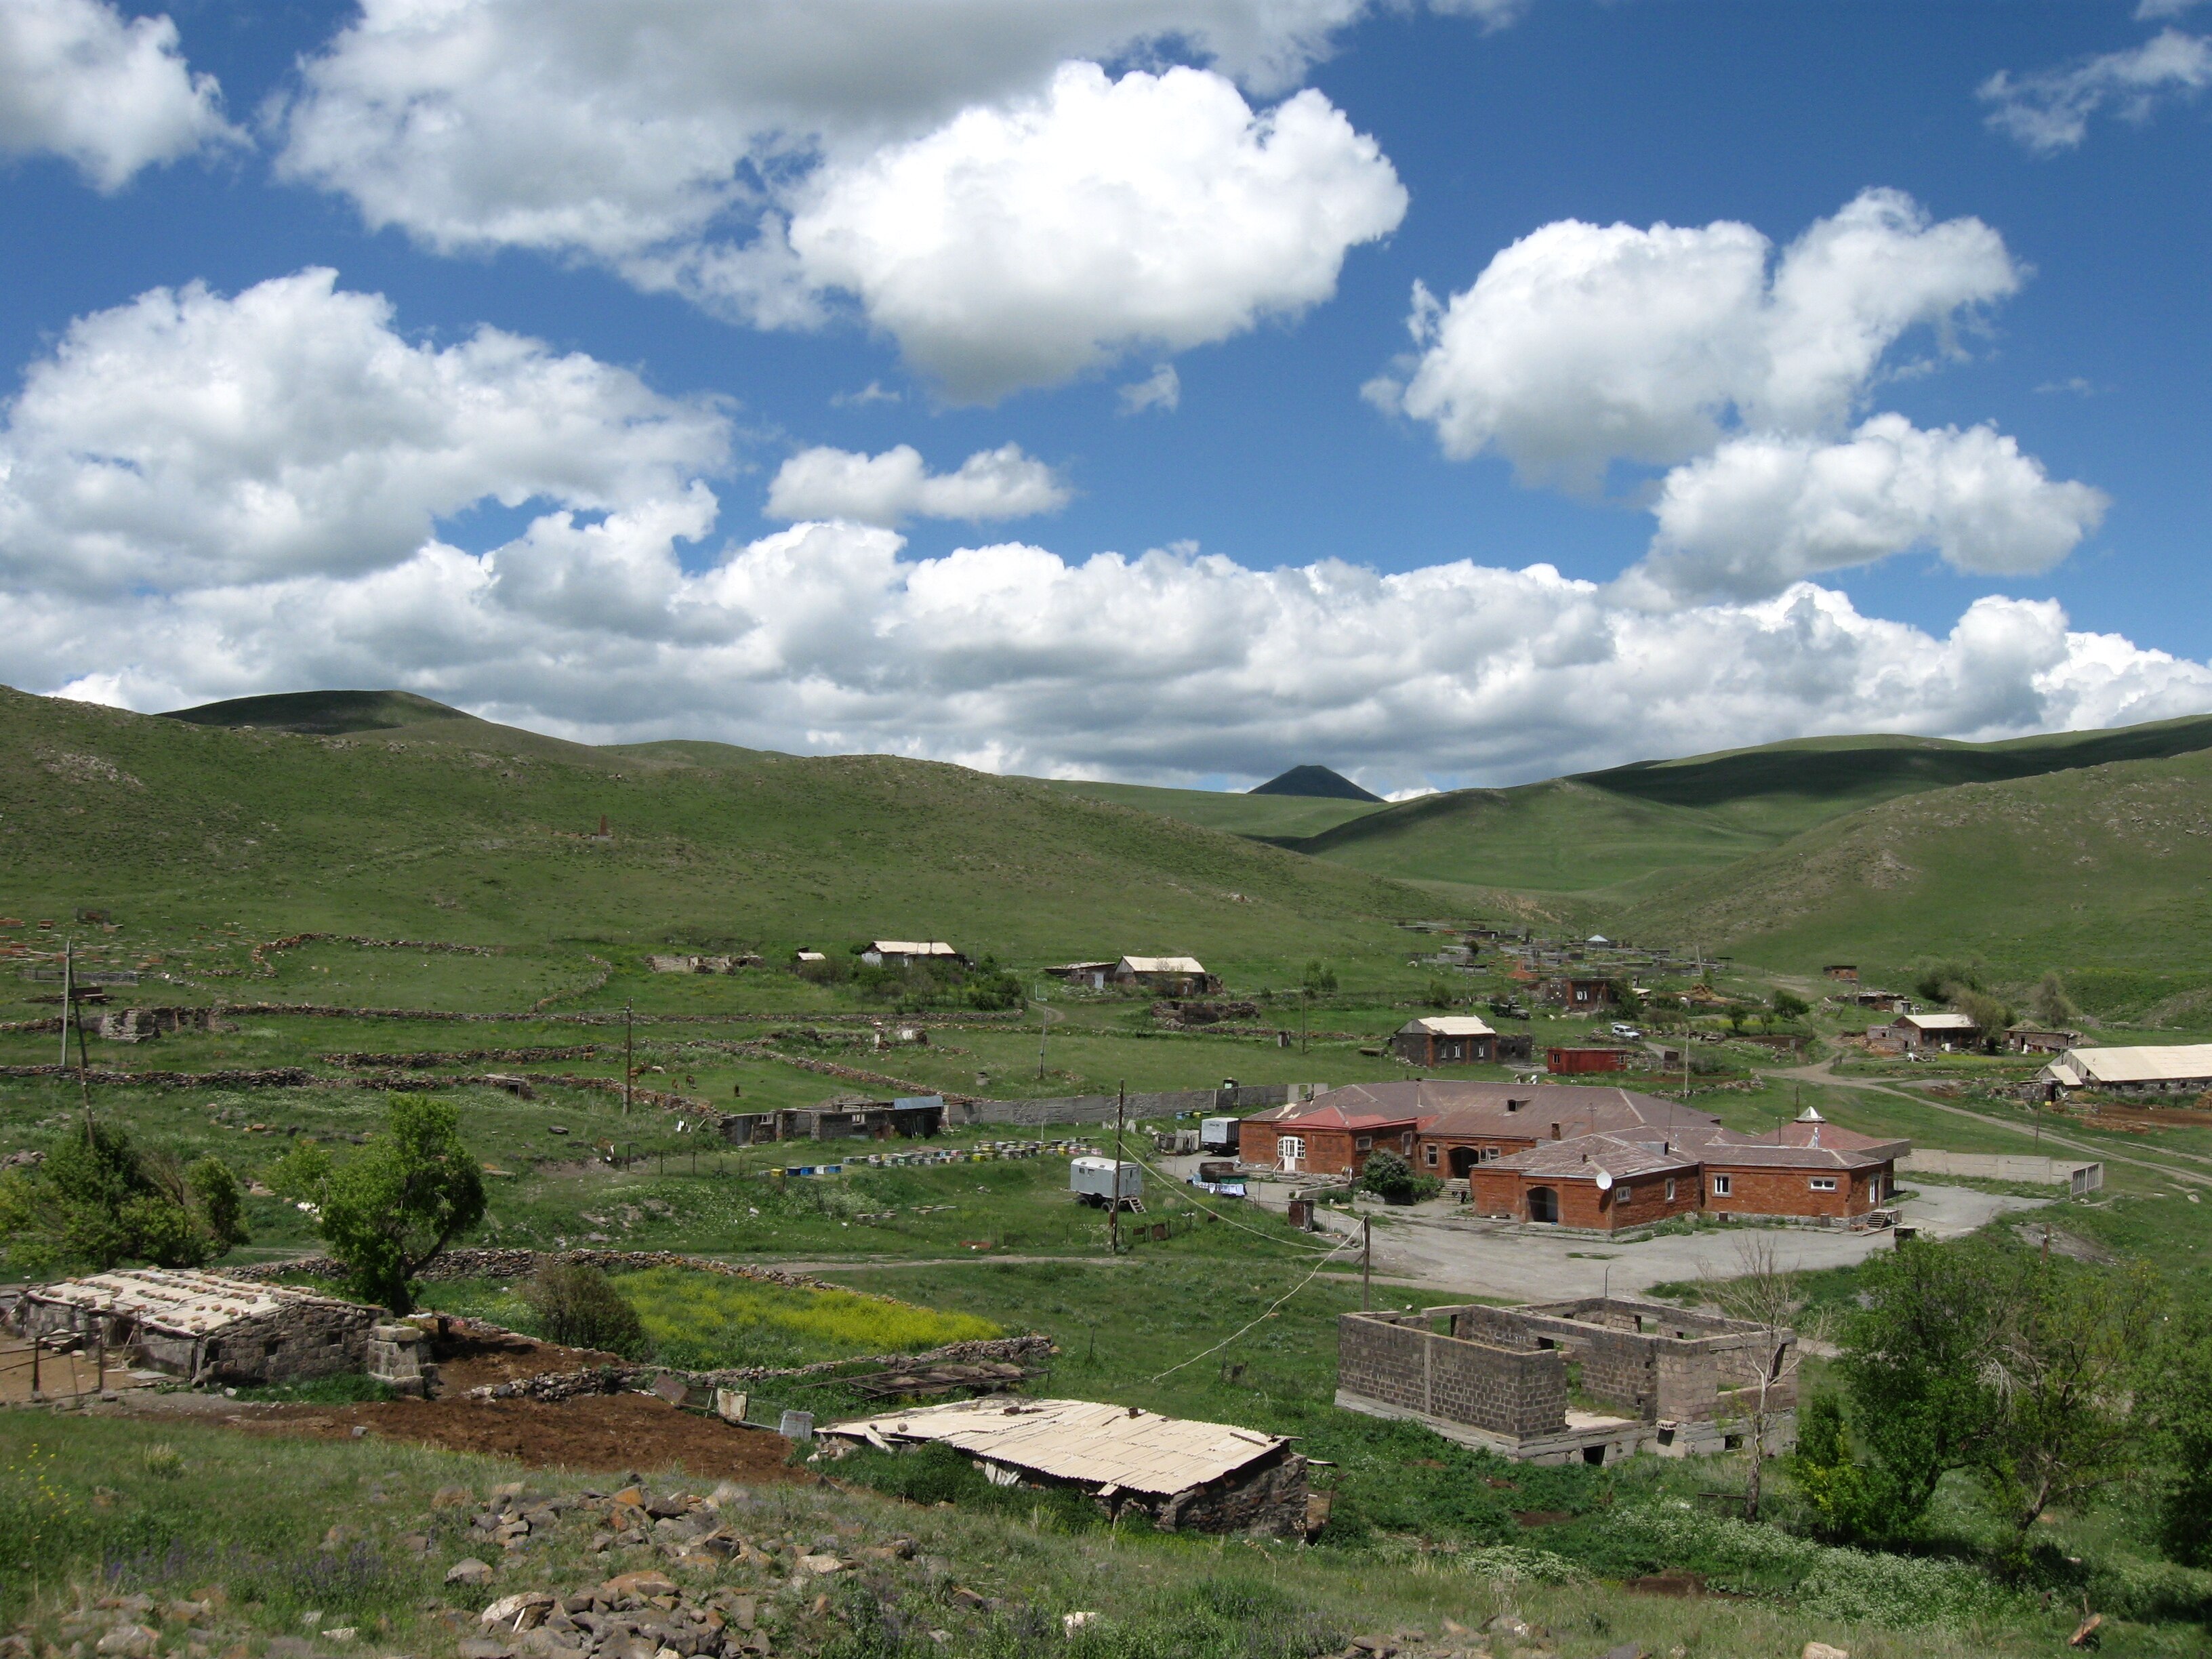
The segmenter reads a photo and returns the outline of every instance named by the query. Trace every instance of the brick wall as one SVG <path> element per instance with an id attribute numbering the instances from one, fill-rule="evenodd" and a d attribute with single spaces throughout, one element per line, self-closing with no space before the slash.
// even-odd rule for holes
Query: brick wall
<path id="1" fill-rule="evenodd" d="M 1844 1218 L 1879 1207 L 1869 1171 L 1816 1170 L 1804 1169 L 1734 1168 L 1717 1159 L 1707 1164 L 1707 1210 L 1724 1213 Z M 1809 1183 L 1815 1175 L 1837 1180 L 1834 1192 L 1814 1191 Z M 1731 1191 L 1725 1195 L 1711 1191 L 1711 1176 L 1723 1174 L 1729 1178 Z M 1876 1174 L 1888 1174 L 1887 1164 Z"/>

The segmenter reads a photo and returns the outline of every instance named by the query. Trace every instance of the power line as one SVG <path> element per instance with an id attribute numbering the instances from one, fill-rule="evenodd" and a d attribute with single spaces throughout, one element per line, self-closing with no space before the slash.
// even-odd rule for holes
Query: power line
<path id="1" fill-rule="evenodd" d="M 1261 1314 L 1221 1341 L 1153 1376 L 1150 1380 L 1156 1383 L 1178 1370 L 1229 1346 L 1259 1324 L 1272 1317 L 1288 1301 L 1313 1281 L 1330 1260 L 1351 1247 L 1353 1241 L 1348 1238 L 1340 1245 L 1328 1252 L 1307 1276 L 1280 1297 Z"/>

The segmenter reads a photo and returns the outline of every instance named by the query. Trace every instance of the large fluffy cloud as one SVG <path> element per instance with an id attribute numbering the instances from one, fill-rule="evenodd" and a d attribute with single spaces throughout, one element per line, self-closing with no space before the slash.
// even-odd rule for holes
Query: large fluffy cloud
<path id="1" fill-rule="evenodd" d="M 803 451 L 783 463 L 770 485 L 767 510 L 783 520 L 842 520 L 890 527 L 912 516 L 979 521 L 1018 518 L 1057 511 L 1070 500 L 1070 490 L 1050 468 L 1010 443 L 971 455 L 955 473 L 930 475 L 918 450 L 903 444 L 874 457 L 821 446 Z"/>
<path id="2" fill-rule="evenodd" d="M 1495 449 L 1529 480 L 1593 487 L 1614 459 L 1666 465 L 1707 451 L 1737 419 L 1755 428 L 1820 429 L 1848 414 L 1888 348 L 1916 325 L 1948 325 L 1961 309 L 2010 295 L 2021 278 L 1997 233 L 1972 217 L 1936 223 L 1900 191 L 1871 189 L 1808 231 L 1771 264 L 1771 243 L 1750 225 L 1721 221 L 1700 228 L 1553 222 L 1496 254 L 1472 286 L 1440 306 L 1419 289 L 1411 324 L 1421 353 L 1404 382 L 1379 382 L 1373 395 L 1434 426 L 1446 454 L 1462 459 Z"/>
<path id="3" fill-rule="evenodd" d="M 1418 284 L 1410 324 L 1419 353 L 1367 389 L 1371 401 L 1433 425 L 1444 453 L 1459 460 L 1495 451 L 1525 480 L 1595 489 L 1616 462 L 1668 468 L 1652 494 L 1658 525 L 1650 555 L 1623 586 L 1646 603 L 1774 595 L 1801 578 L 1927 545 L 1963 570 L 2015 575 L 2049 569 L 2098 524 L 2106 500 L 2088 485 L 2051 481 L 2039 464 L 1990 427 L 1921 431 L 1899 415 L 1878 415 L 1850 431 L 1899 339 L 1923 327 L 1947 350 L 1963 316 L 2015 291 L 2022 276 L 1996 230 L 1972 217 L 1936 222 L 1902 192 L 1869 189 L 1776 254 L 1752 226 L 1722 221 L 1700 228 L 1555 222 L 1498 253 L 1469 288 L 1441 304 Z"/>
<path id="4" fill-rule="evenodd" d="M 69 159 L 101 191 L 116 191 L 142 169 L 239 140 L 240 136 L 222 117 L 220 89 L 213 76 L 191 73 L 179 49 L 179 31 L 167 15 L 127 19 L 104 0 L 9 0 L 0 7 L 0 153 L 48 152 Z"/>
<path id="5" fill-rule="evenodd" d="M 2191 97 L 2212 85 L 2212 38 L 2167 28 L 2141 46 L 2083 58 L 2063 66 L 2019 74 L 1999 70 L 1978 88 L 1978 96 L 1990 106 L 1989 124 L 2031 150 L 2045 155 L 2079 146 L 2086 137 L 2089 118 L 2108 108 L 2124 120 L 2139 123 L 2148 118 L 2160 103 Z M 2138 16 L 2172 15 L 2181 7 L 2145 5 Z"/>
<path id="6" fill-rule="evenodd" d="M 588 737 L 705 735 L 795 750 L 882 749 L 1030 771 L 1141 776 L 1257 775 L 1317 758 L 1388 787 L 1461 778 L 1500 780 L 1810 732 L 1887 729 L 1974 736 L 2153 718 L 2212 707 L 2212 670 L 2069 628 L 2056 605 L 1985 599 L 1943 635 L 1860 615 L 1843 596 L 1801 581 L 1774 595 L 1655 608 L 1629 587 L 1461 562 L 1388 575 L 1345 562 L 1262 571 L 1183 548 L 1071 560 L 1030 544 L 988 544 L 915 561 L 888 527 L 808 521 L 747 544 L 718 544 L 713 478 L 729 439 L 720 411 L 661 397 L 625 371 L 489 331 L 443 347 L 407 339 L 384 304 L 313 270 L 226 297 L 166 290 L 78 322 L 30 373 L 0 434 L 0 680 L 150 708 L 313 684 L 398 684 L 502 717 Z M 1976 505 L 1915 484 L 1907 437 L 1876 421 L 1848 441 L 1896 447 L 1890 478 L 1835 480 L 1801 464 L 1778 489 L 1828 492 L 1840 517 L 1955 538 L 1962 558 L 1984 559 Z M 881 503 L 971 507 L 1041 485 L 1026 456 L 994 450 L 936 479 L 893 450 Z M 497 546 L 465 550 L 436 522 L 493 501 L 529 515 Z M 1988 434 L 1942 434 L 1998 471 L 2018 461 Z M 1686 505 L 1672 519 L 1689 550 L 1696 523 Z M 1721 514 L 1729 491 L 1712 482 L 1702 510 Z"/>
<path id="7" fill-rule="evenodd" d="M 1190 345 L 1327 297 L 1346 249 L 1395 227 L 1405 201 L 1387 161 L 1316 94 L 1255 114 L 1237 87 L 1281 91 L 1370 0 L 643 0 L 614 8 L 590 0 L 367 0 L 360 17 L 303 69 L 299 93 L 282 120 L 281 172 L 348 195 L 373 227 L 395 226 L 444 252 L 517 246 L 602 262 L 643 289 L 672 289 L 715 310 L 767 326 L 819 323 L 830 289 L 857 295 L 866 313 L 960 395 L 983 396 L 1070 374 L 1131 342 Z M 1214 70 L 1107 78 L 1092 63 L 1169 40 L 1212 59 Z M 1471 9 L 1498 21 L 1514 7 L 1486 0 Z M 992 306 L 1006 308 L 1006 338 L 988 327 Z"/>
<path id="8" fill-rule="evenodd" d="M 1292 313 L 1331 295 L 1346 250 L 1395 228 L 1407 196 L 1381 151 L 1316 92 L 1303 92 L 1261 115 L 1219 75 L 1184 69 L 1110 79 L 1095 64 L 1062 67 L 1042 97 L 1005 110 L 971 109 L 933 135 L 831 173 L 790 228 L 790 240 L 811 280 L 859 294 L 870 317 L 956 395 L 981 397 L 1065 379 L 1138 343 L 1181 349 L 1243 331 L 1265 313 Z"/>
<path id="9" fill-rule="evenodd" d="M 106 592 L 149 584 L 169 590 L 326 573 L 348 575 L 410 559 L 440 519 L 488 500 L 514 507 L 538 497 L 594 513 L 678 495 L 726 457 L 726 419 L 714 406 L 663 398 L 629 372 L 488 328 L 443 348 L 403 338 L 382 297 L 338 290 L 331 270 L 310 270 L 226 297 L 199 286 L 150 291 L 127 305 L 73 322 L 50 357 L 32 367 L 0 429 L 0 568 L 9 580 Z"/>
<path id="10" fill-rule="evenodd" d="M 1724 442 L 1712 453 L 1668 473 L 1654 509 L 1658 527 L 1652 554 L 1641 570 L 1669 593 L 1752 595 L 1772 592 L 1802 577 L 1875 561 L 1918 546 L 1930 547 L 1958 570 L 1994 575 L 2032 574 L 2058 562 L 2097 525 L 2107 503 L 2102 493 L 2078 483 L 2056 483 L 2009 438 L 1986 426 L 1923 432 L 1894 414 L 1867 420 L 1845 441 L 1832 444 L 1806 438 L 1744 437 Z"/>

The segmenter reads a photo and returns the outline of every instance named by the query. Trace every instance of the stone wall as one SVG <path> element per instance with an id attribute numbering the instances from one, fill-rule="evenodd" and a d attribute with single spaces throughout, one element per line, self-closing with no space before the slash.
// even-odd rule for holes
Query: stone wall
<path id="1" fill-rule="evenodd" d="M 1031 1126 L 1065 1123 L 1112 1123 L 1116 1120 L 1117 1097 L 1112 1094 L 1011 1101 L 947 1096 L 947 1125 L 1001 1124 Z M 1287 1103 L 1293 1085 L 1242 1085 L 1233 1090 L 1198 1090 L 1129 1094 L 1124 1109 L 1127 1121 L 1182 1115 L 1240 1112 Z"/>
<path id="2" fill-rule="evenodd" d="M 1174 1495 L 1153 1509 L 1154 1523 L 1163 1529 L 1301 1538 L 1305 1536 L 1309 1496 L 1308 1459 L 1290 1452 L 1244 1468 L 1219 1480 Z"/>
<path id="3" fill-rule="evenodd" d="M 380 1308 L 319 1297 L 301 1297 L 266 1315 L 233 1320 L 208 1336 L 198 1337 L 140 1324 L 130 1318 L 38 1299 L 34 1294 L 26 1297 L 16 1317 L 26 1336 L 100 1331 L 111 1348 L 134 1351 L 148 1366 L 184 1377 L 223 1384 L 263 1384 L 298 1381 L 360 1369 L 366 1364 L 370 1330 L 383 1316 Z"/>

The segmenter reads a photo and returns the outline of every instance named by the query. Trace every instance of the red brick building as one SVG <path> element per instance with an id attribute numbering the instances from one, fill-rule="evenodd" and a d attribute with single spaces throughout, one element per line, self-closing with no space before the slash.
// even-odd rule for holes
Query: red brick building
<path id="1" fill-rule="evenodd" d="M 1244 1119 L 1240 1126 L 1238 1158 L 1244 1164 L 1274 1169 L 1287 1174 L 1358 1175 L 1375 1150 L 1388 1150 L 1412 1160 L 1417 1124 L 1412 1115 L 1364 1108 L 1357 1102 L 1347 1103 L 1303 1107 L 1279 1117 L 1284 1108 Z"/>
<path id="2" fill-rule="evenodd" d="M 1800 1118 L 1758 1138 L 1724 1133 L 1701 1149 L 1706 1188 L 1705 1208 L 1712 1213 L 1796 1217 L 1848 1220 L 1885 1206 L 1894 1198 L 1894 1163 L 1910 1152 L 1909 1141 L 1881 1139 L 1840 1128 L 1808 1107 Z"/>
<path id="3" fill-rule="evenodd" d="M 1481 1214 L 1601 1231 L 1643 1226 L 1698 1210 L 1703 1192 L 1697 1151 L 1662 1140 L 1633 1139 L 1623 1135 L 1599 1133 L 1550 1142 L 1475 1169 L 1469 1177 L 1470 1205 Z"/>
<path id="4" fill-rule="evenodd" d="M 1573 1048 L 1553 1046 L 1546 1048 L 1546 1070 L 1554 1075 L 1571 1075 L 1617 1072 L 1625 1068 L 1626 1055 L 1623 1050 L 1612 1048 Z"/>

